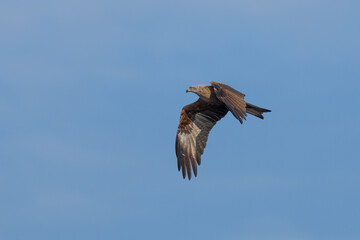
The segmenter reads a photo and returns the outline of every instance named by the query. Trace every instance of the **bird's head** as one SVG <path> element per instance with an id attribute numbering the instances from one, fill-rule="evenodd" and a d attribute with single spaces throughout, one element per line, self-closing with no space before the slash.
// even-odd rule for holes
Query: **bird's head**
<path id="1" fill-rule="evenodd" d="M 200 93 L 205 89 L 209 87 L 208 85 L 193 85 L 189 87 L 186 91 L 187 92 L 192 92 L 196 94 L 199 94 Z"/>
<path id="2" fill-rule="evenodd" d="M 211 87 L 207 85 L 192 85 L 185 91 L 188 92 L 192 92 L 196 94 L 202 99 L 206 101 L 208 101 L 210 99 L 211 95 Z"/>
<path id="3" fill-rule="evenodd" d="M 189 87 L 186 91 L 186 93 L 191 92 L 196 93 L 198 90 L 198 85 L 193 85 Z"/>

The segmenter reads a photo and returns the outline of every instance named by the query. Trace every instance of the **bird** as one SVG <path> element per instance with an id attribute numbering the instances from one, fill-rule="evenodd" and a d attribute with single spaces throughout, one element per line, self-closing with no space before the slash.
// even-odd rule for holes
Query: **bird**
<path id="1" fill-rule="evenodd" d="M 196 178 L 197 176 L 197 165 L 201 165 L 201 157 L 204 152 L 209 134 L 214 125 L 230 111 L 238 121 L 242 124 L 246 118 L 248 113 L 261 119 L 265 119 L 262 114 L 266 112 L 271 112 L 271 110 L 259 107 L 244 101 L 245 94 L 242 93 L 223 83 L 211 81 L 209 85 L 192 85 L 185 91 L 194 93 L 198 95 L 199 99 L 194 103 L 184 106 L 181 111 L 180 120 L 177 131 L 175 146 L 177 161 L 178 171 L 182 171 L 182 175 L 185 180 L 187 175 L 190 181 L 192 174 L 191 168 Z"/>

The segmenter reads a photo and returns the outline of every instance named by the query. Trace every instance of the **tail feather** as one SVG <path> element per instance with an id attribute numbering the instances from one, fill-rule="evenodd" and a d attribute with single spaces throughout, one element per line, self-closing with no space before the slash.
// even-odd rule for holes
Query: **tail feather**
<path id="1" fill-rule="evenodd" d="M 263 115 L 261 115 L 265 112 L 270 112 L 272 111 L 267 109 L 261 108 L 259 107 L 249 103 L 246 103 L 246 112 L 262 119 L 264 119 Z"/>

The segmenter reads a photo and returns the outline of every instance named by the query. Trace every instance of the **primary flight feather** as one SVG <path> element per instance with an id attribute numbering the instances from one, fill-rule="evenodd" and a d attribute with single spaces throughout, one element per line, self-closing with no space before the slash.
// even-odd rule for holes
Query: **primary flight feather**
<path id="1" fill-rule="evenodd" d="M 183 179 L 187 174 L 189 181 L 191 178 L 191 168 L 193 171 L 196 178 L 197 174 L 197 165 L 201 165 L 201 156 L 204 151 L 210 130 L 212 129 L 214 125 L 230 111 L 242 124 L 244 119 L 246 119 L 247 113 L 251 114 L 262 119 L 264 118 L 262 114 L 265 112 L 270 112 L 270 110 L 258 107 L 248 103 L 244 99 L 245 95 L 225 84 L 212 81 L 210 85 L 194 85 L 188 88 L 185 92 L 192 92 L 198 95 L 199 99 L 195 102 L 184 107 L 181 112 L 179 125 L 178 127 L 175 146 L 177 159 L 178 169 L 182 171 Z"/>

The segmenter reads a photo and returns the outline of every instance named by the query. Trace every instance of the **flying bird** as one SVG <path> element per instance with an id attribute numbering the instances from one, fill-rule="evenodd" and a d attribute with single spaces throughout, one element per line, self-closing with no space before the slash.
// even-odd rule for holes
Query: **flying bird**
<path id="1" fill-rule="evenodd" d="M 271 112 L 271 110 L 261 108 L 252 104 L 245 102 L 244 98 L 244 94 L 223 83 L 212 81 L 210 85 L 194 85 L 189 87 L 185 92 L 192 92 L 198 95 L 199 99 L 195 102 L 182 108 L 179 125 L 178 126 L 175 147 L 177 159 L 178 171 L 182 170 L 183 177 L 185 180 L 187 174 L 189 181 L 191 178 L 191 168 L 193 171 L 196 178 L 197 174 L 197 165 L 201 165 L 201 155 L 203 154 L 207 141 L 210 130 L 214 127 L 214 125 L 230 111 L 242 124 L 248 113 L 264 120 L 263 113 L 266 112 Z"/>

